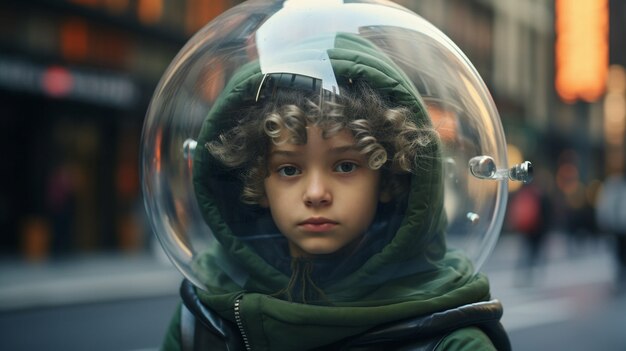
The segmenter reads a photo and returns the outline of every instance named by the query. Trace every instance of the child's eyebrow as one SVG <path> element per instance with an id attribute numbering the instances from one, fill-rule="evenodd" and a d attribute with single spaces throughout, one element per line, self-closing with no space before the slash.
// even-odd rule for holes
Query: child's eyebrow
<path id="1" fill-rule="evenodd" d="M 295 150 L 279 149 L 274 149 L 269 153 L 269 157 L 295 157 L 301 155 L 303 152 Z M 330 148 L 327 152 L 333 154 L 340 154 L 352 152 L 360 152 L 356 145 L 351 144 L 349 145 L 343 145 Z"/>
<path id="2" fill-rule="evenodd" d="M 357 146 L 353 144 L 349 144 L 351 145 L 339 146 L 330 148 L 329 152 L 331 153 L 338 154 L 349 152 L 357 152 L 361 151 L 357 148 Z"/>

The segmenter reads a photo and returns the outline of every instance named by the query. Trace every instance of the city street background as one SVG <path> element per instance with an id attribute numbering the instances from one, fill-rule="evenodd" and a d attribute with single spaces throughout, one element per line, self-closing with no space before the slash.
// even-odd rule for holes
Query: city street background
<path id="1" fill-rule="evenodd" d="M 148 223 L 143 206 L 139 167 L 142 124 L 154 89 L 168 65 L 190 37 L 212 19 L 243 0 L 5 0 L 0 3 L 0 144 L 2 155 L 0 185 L 0 350 L 157 350 L 179 299 L 178 288 L 182 277 L 164 255 Z M 626 242 L 623 227 L 603 223 L 611 213 L 615 223 L 626 205 L 601 204 L 601 194 L 619 194 L 608 186 L 625 173 L 626 165 L 626 0 L 395 0 L 419 14 L 447 34 L 469 58 L 491 92 L 502 121 L 511 165 L 530 159 L 536 167 L 535 185 L 511 184 L 503 234 L 482 271 L 489 276 L 492 292 L 504 305 L 503 323 L 516 350 L 626 350 Z M 518 205 L 528 189 L 541 196 L 542 235 L 530 236 L 514 228 L 518 216 L 528 214 L 517 210 L 535 206 Z"/>

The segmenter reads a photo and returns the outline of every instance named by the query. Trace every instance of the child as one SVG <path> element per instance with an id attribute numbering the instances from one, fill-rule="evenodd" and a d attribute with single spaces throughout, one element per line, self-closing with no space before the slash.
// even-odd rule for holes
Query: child
<path id="1" fill-rule="evenodd" d="M 322 80 L 294 72 L 263 74 L 258 62 L 242 67 L 231 81 L 205 121 L 201 131 L 194 160 L 194 186 L 200 208 L 217 242 L 193 262 L 204 287 L 198 290 L 186 281 L 180 289 L 184 304 L 175 315 L 164 344 L 164 349 L 259 350 L 392 350 L 396 349 L 479 350 L 509 349 L 508 338 L 499 323 L 501 308 L 497 301 L 489 301 L 489 285 L 484 275 L 475 275 L 470 262 L 460 254 L 446 250 L 445 236 L 446 218 L 443 205 L 443 185 L 439 138 L 414 87 L 395 65 L 367 41 L 353 35 L 339 35 L 328 54 L 337 82 L 336 91 L 325 90 Z"/>

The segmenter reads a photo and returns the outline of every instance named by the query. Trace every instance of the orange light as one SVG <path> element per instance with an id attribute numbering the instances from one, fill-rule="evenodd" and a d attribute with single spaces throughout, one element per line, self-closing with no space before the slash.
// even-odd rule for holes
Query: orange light
<path id="1" fill-rule="evenodd" d="M 228 0 L 214 0 L 210 1 L 202 0 L 190 0 L 187 2 L 186 17 L 186 27 L 189 32 L 195 32 L 213 19 L 230 7 Z"/>
<path id="2" fill-rule="evenodd" d="M 573 102 L 579 99 L 589 102 L 597 101 L 604 93 L 608 66 L 608 32 L 609 28 L 608 9 L 608 0 L 556 0 L 556 44 L 555 48 L 556 62 L 556 73 L 555 86 L 560 98 L 567 102 Z"/>
<path id="3" fill-rule="evenodd" d="M 82 60 L 87 58 L 89 38 L 87 25 L 82 19 L 71 19 L 66 21 L 61 25 L 60 34 L 62 55 L 66 58 L 72 60 Z"/>
<path id="4" fill-rule="evenodd" d="M 225 69 L 222 61 L 214 58 L 207 63 L 206 67 L 201 74 L 203 78 L 198 81 L 201 84 L 200 89 L 205 100 L 212 104 L 217 99 L 225 84 Z"/>
<path id="5" fill-rule="evenodd" d="M 510 164 L 519 164 L 525 161 L 522 153 L 520 149 L 516 146 L 512 144 L 507 144 L 507 157 Z M 522 182 L 514 181 L 508 180 L 508 188 L 510 193 L 517 191 L 522 186 Z"/>
<path id="6" fill-rule="evenodd" d="M 442 140 L 447 140 L 445 141 L 453 140 L 456 136 L 457 132 L 456 123 L 456 116 L 454 112 L 446 110 L 435 104 L 431 103 L 427 103 L 427 109 L 432 121 L 433 125 L 440 136 Z"/>
<path id="7" fill-rule="evenodd" d="M 161 164 L 162 160 L 161 153 L 161 148 L 163 147 L 162 143 L 163 131 L 160 127 L 157 133 L 155 143 L 155 156 L 153 162 L 155 162 L 155 169 L 156 173 L 160 173 L 161 171 Z"/>
<path id="8" fill-rule="evenodd" d="M 163 11 L 163 0 L 138 0 L 138 16 L 141 22 L 148 24 L 153 24 L 159 21 L 162 15 Z"/>

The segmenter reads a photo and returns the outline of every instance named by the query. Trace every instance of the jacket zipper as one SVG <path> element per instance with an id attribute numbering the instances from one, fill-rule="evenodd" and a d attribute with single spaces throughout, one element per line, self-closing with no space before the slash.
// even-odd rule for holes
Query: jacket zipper
<path id="1" fill-rule="evenodd" d="M 243 340 L 245 348 L 247 351 L 251 351 L 252 350 L 246 333 L 243 324 L 241 314 L 241 301 L 243 297 L 244 296 L 240 296 L 236 298 L 234 305 L 234 310 L 235 320 Z"/>

